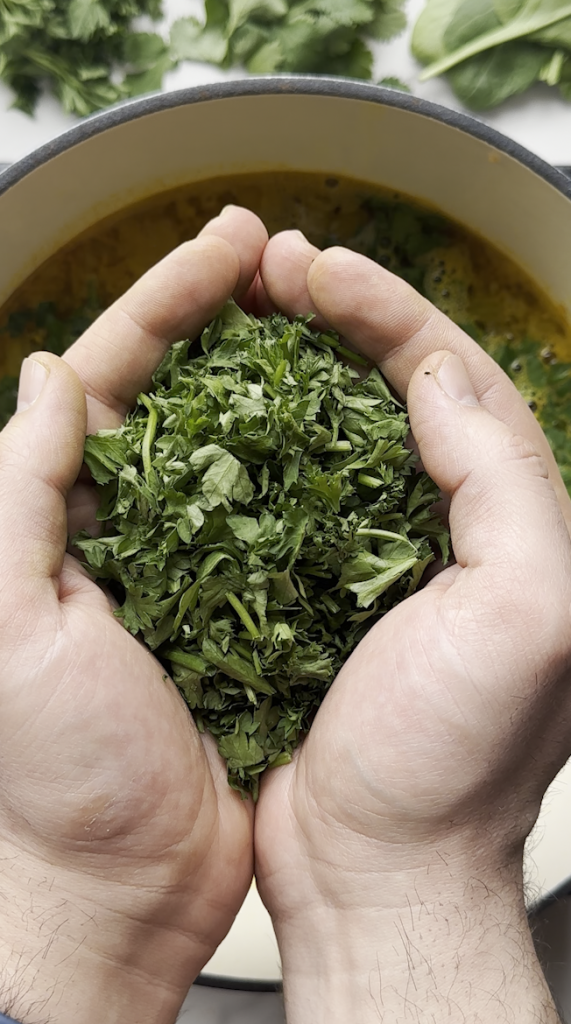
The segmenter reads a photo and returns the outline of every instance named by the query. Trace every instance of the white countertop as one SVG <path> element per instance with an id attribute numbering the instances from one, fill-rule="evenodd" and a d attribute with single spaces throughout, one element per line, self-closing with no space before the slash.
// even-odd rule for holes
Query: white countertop
<path id="1" fill-rule="evenodd" d="M 481 119 L 546 160 L 557 165 L 571 166 L 571 103 L 563 101 L 557 90 L 540 85 L 523 96 L 510 101 Z M 55 100 L 47 95 L 42 99 L 34 118 L 10 108 L 12 97 L 9 89 L 0 83 L 0 164 L 12 162 L 24 156 L 75 123 L 77 119 L 64 114 Z M 419 66 L 409 53 L 410 28 L 424 4 L 424 0 L 408 0 L 409 30 L 400 37 L 386 44 L 375 44 L 375 80 L 394 74 L 409 84 L 414 94 L 459 110 L 463 110 L 444 78 L 423 83 L 418 82 Z M 234 70 L 226 72 L 210 65 L 186 62 L 165 77 L 164 88 L 168 90 L 245 76 Z M 165 19 L 161 29 L 166 32 L 170 23 L 179 17 L 191 14 L 200 16 L 204 0 L 164 0 Z"/>

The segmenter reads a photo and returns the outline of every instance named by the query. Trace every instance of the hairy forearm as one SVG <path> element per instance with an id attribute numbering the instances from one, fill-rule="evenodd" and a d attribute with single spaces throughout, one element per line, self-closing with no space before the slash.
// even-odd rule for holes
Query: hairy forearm
<path id="1" fill-rule="evenodd" d="M 90 922 L 78 912 L 77 907 L 62 900 L 59 906 L 53 908 L 42 918 L 34 917 L 38 909 L 30 904 L 27 918 L 20 928 L 8 926 L 3 917 L 0 947 L 0 1011 L 24 1024 L 95 1024 L 103 1020 L 108 1024 L 173 1024 L 184 995 L 161 983 L 161 978 L 138 969 L 137 964 L 127 965 L 94 951 L 92 944 L 94 930 L 98 930 L 97 915 Z"/>
<path id="2" fill-rule="evenodd" d="M 94 880 L 63 878 L 52 869 L 0 849 L 0 1012 L 26 1024 L 110 1024 L 173 1024 L 192 979 L 203 965 L 192 942 L 185 942 L 161 921 L 160 906 L 153 906 L 152 894 L 142 891 L 137 899 L 133 898 L 130 914 L 117 907 L 111 911 L 112 899 L 103 907 Z"/>
<path id="3" fill-rule="evenodd" d="M 284 968 L 284 985 L 288 1024 L 345 1024 L 349 1022 L 394 1024 L 450 1024 L 561 1024 L 536 956 L 518 883 L 495 879 L 495 884 L 468 876 L 460 885 L 443 882 L 440 894 L 420 881 L 403 899 L 397 895 L 388 909 L 373 906 L 355 911 L 311 907 L 305 921 L 295 920 L 277 925 Z M 386 896 L 390 896 L 391 878 L 385 877 Z"/>

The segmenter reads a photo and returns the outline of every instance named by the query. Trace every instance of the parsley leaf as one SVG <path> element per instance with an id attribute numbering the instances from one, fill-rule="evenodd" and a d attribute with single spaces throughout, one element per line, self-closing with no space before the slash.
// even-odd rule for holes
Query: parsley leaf
<path id="1" fill-rule="evenodd" d="M 216 736 L 232 787 L 257 794 L 260 773 L 268 766 L 285 763 L 309 726 L 336 673 L 371 624 L 415 590 L 426 565 L 434 559 L 433 540 L 447 559 L 449 534 L 431 508 L 438 496 L 436 485 L 423 473 L 416 473 L 416 458 L 405 444 L 409 428 L 406 414 L 375 368 L 365 380 L 337 357 L 338 336 L 311 332 L 305 317 L 292 323 L 279 314 L 257 321 L 230 302 L 202 334 L 202 353 L 187 340 L 175 344 L 155 374 L 152 393 L 142 396 L 122 427 L 87 438 L 84 455 L 100 490 L 101 537 L 75 537 L 95 578 L 108 585 L 121 604 L 117 612 L 127 629 L 141 637 L 171 671 L 199 726 Z"/>

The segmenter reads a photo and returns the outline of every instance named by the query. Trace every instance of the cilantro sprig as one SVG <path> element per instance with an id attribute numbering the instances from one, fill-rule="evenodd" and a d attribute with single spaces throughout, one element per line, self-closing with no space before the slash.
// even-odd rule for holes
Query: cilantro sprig
<path id="1" fill-rule="evenodd" d="M 447 558 L 448 532 L 430 508 L 439 496 L 435 483 L 414 468 L 417 460 L 405 443 L 409 428 L 406 413 L 375 368 L 364 380 L 339 357 L 345 353 L 336 335 L 313 333 L 303 317 L 290 324 L 281 314 L 257 321 L 230 303 L 202 334 L 202 355 L 186 340 L 175 344 L 156 373 L 151 394 L 142 395 L 123 427 L 87 438 L 84 456 L 100 491 L 99 519 L 106 525 L 100 538 L 84 534 L 76 539 L 94 576 L 109 585 L 121 604 L 116 613 L 130 632 L 143 638 L 171 672 L 200 727 L 215 735 L 233 787 L 256 795 L 261 771 L 289 760 L 340 667 L 372 624 L 416 589 L 425 568 L 434 558 L 433 541 Z"/>
<path id="2" fill-rule="evenodd" d="M 133 18 L 145 14 L 156 20 L 161 15 L 161 0 L 0 0 L 0 77 L 15 93 L 14 107 L 32 114 L 44 86 L 48 86 L 68 113 L 84 116 L 125 98 L 160 88 L 164 72 L 173 66 L 167 45 L 157 33 L 135 32 L 132 25 Z"/>
<path id="3" fill-rule="evenodd" d="M 340 75 L 371 80 L 373 69 L 373 58 L 368 39 L 390 39 L 406 28 L 406 17 L 403 10 L 404 0 L 206 0 L 204 22 L 190 16 L 174 23 L 171 32 L 171 49 L 173 58 L 206 61 L 225 67 L 243 65 L 252 73 L 294 72 Z"/>

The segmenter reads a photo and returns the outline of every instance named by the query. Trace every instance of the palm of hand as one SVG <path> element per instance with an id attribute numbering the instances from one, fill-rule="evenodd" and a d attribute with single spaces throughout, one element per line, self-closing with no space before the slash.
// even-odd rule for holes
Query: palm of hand
<path id="1" fill-rule="evenodd" d="M 5 708 L 0 728 L 0 740 L 6 764 L 2 775 L 21 843 L 31 846 L 48 863 L 113 880 L 113 901 L 120 886 L 130 887 L 135 869 L 141 886 L 173 888 L 178 897 L 187 890 L 201 893 L 208 904 L 210 872 L 224 875 L 229 866 L 238 892 L 230 895 L 230 915 L 249 880 L 249 857 L 234 863 L 235 854 L 249 845 L 250 819 L 249 808 L 232 794 L 213 760 L 214 775 L 221 775 L 218 793 L 205 749 L 186 708 L 158 661 L 120 625 L 101 590 L 67 558 L 59 580 L 49 581 L 16 618 L 23 620 L 18 632 L 18 672 L 10 673 L 15 650 L 1 671 Z M 213 931 L 226 930 L 226 918 Z M 41 631 L 34 628 L 41 613 Z"/>
<path id="2" fill-rule="evenodd" d="M 336 892 L 340 903 L 354 908 L 370 899 L 362 878 L 374 871 L 382 848 L 384 861 L 402 867 L 402 848 L 430 849 L 455 830 L 468 836 L 490 828 L 490 807 L 497 807 L 502 837 L 513 827 L 515 843 L 522 841 L 537 815 L 545 784 L 524 740 L 534 709 L 518 695 L 533 689 L 546 656 L 563 646 L 565 607 L 553 608 L 536 625 L 530 622 L 526 593 L 507 604 L 501 581 L 480 570 L 482 579 L 474 580 L 474 571 L 456 566 L 446 570 L 426 588 L 387 615 L 361 643 L 337 677 L 294 763 L 270 774 L 262 790 L 256 822 L 258 876 L 262 891 L 278 919 L 305 908 L 319 894 Z M 485 615 L 478 615 L 479 592 L 495 587 L 498 600 L 487 600 Z M 517 656 L 514 626 L 532 653 L 523 663 Z M 510 719 L 518 741 L 516 757 L 514 738 L 506 735 L 505 722 Z M 561 754 L 556 749 L 547 771 L 557 771 Z M 507 674 L 514 688 L 508 694 L 501 685 Z M 514 808 L 513 820 L 505 811 L 508 801 Z M 522 622 L 527 622 L 527 637 L 523 637 Z"/>

